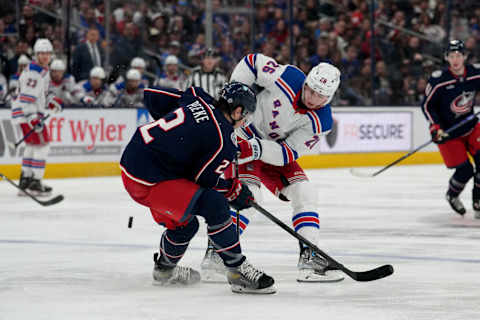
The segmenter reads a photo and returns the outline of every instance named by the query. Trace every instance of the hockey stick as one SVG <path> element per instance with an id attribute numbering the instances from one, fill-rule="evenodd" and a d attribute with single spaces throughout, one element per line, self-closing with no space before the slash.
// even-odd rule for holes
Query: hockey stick
<path id="1" fill-rule="evenodd" d="M 5 180 L 22 192 L 32 199 L 36 202 L 43 206 L 48 206 L 56 204 L 60 202 L 64 199 L 64 195 L 58 195 L 48 200 L 43 201 L 38 199 L 38 198 L 33 195 L 25 190 L 23 190 L 15 183 L 4 175 L 0 173 L 0 179 L 4 179 Z"/>
<path id="2" fill-rule="evenodd" d="M 11 148 L 15 149 L 32 134 L 34 133 L 36 129 L 35 127 L 41 127 L 44 123 L 50 116 L 50 114 L 48 114 L 40 120 L 39 123 L 36 124 L 34 128 L 33 128 L 29 131 L 17 142 L 13 144 L 14 143 L 9 142 L 8 144 Z"/>
<path id="3" fill-rule="evenodd" d="M 430 140 L 424 143 L 396 160 L 379 170 L 375 172 L 371 173 L 362 172 L 356 168 L 351 168 L 350 171 L 352 175 L 359 177 L 374 177 L 385 171 L 403 160 L 409 157 L 420 150 L 432 143 L 434 139 L 430 139 Z M 473 119 L 480 114 L 480 111 L 476 113 L 469 116 L 463 120 L 446 130 L 445 133 L 448 134 L 452 132 L 465 124 Z"/>
<path id="4" fill-rule="evenodd" d="M 331 267 L 334 267 L 339 269 L 353 279 L 361 282 L 372 281 L 384 278 L 393 274 L 394 270 L 391 265 L 384 265 L 371 270 L 360 272 L 356 272 L 349 269 L 331 257 L 309 241 L 304 237 L 298 233 L 293 230 L 280 220 L 276 217 L 260 206 L 256 202 L 251 202 L 252 206 L 258 211 L 264 215 L 276 224 L 289 233 L 294 237 L 309 247 L 328 261 Z"/>

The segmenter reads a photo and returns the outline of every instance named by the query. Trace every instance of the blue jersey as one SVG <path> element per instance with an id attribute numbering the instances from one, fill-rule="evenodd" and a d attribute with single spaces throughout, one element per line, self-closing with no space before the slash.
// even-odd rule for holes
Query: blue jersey
<path id="1" fill-rule="evenodd" d="M 473 108 L 477 91 L 480 89 L 480 65 L 466 65 L 464 76 L 456 76 L 447 68 L 433 72 L 428 82 L 422 107 L 423 112 L 430 124 L 438 124 L 443 130 L 447 130 L 473 113 Z M 450 133 L 450 137 L 455 138 L 463 135 L 470 131 L 479 120 L 475 117 L 472 121 L 464 125 Z"/>
<path id="2" fill-rule="evenodd" d="M 198 87 L 190 87 L 184 92 L 173 89 L 145 89 L 145 104 L 156 121 L 147 124 L 138 128 L 123 153 L 120 164 L 124 173 L 134 180 L 147 185 L 152 185 L 158 182 L 173 179 L 185 178 L 196 183 L 205 188 L 212 188 L 217 187 L 221 192 L 228 184 L 223 180 L 219 179 L 224 169 L 233 161 L 237 150 L 236 141 L 232 125 L 224 116 L 222 112 L 212 106 L 213 98 Z"/>

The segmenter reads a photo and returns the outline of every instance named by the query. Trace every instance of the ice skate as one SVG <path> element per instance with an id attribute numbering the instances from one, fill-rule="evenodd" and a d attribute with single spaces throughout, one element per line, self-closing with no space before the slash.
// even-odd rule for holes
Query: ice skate
<path id="1" fill-rule="evenodd" d="M 473 201 L 474 217 L 476 219 L 480 219 L 480 199 L 474 199 Z"/>
<path id="2" fill-rule="evenodd" d="M 154 253 L 154 265 L 153 274 L 152 274 L 156 284 L 163 286 L 174 285 L 188 286 L 200 282 L 201 277 L 199 272 L 189 267 L 179 266 L 177 265 L 172 267 L 161 263 L 161 258 L 162 257 L 158 258 L 158 253 Z"/>
<path id="3" fill-rule="evenodd" d="M 52 188 L 46 185 L 42 184 L 41 180 L 32 178 L 30 183 L 26 189 L 28 192 L 35 196 L 46 197 L 46 196 L 50 196 L 52 191 Z"/>
<path id="4" fill-rule="evenodd" d="M 298 267 L 298 271 L 297 282 L 338 282 L 343 280 L 344 278 L 343 274 L 340 270 L 330 267 L 325 259 L 311 250 L 312 249 L 308 248 L 302 248 L 301 251 L 297 267 Z"/>
<path id="5" fill-rule="evenodd" d="M 448 202 L 453 210 L 457 213 L 462 216 L 466 213 L 466 210 L 463 204 L 458 196 L 456 197 L 451 196 L 448 192 L 447 192 L 445 197 Z"/>
<path id="6" fill-rule="evenodd" d="M 23 171 L 21 174 L 21 176 L 19 182 L 19 188 L 22 190 L 26 190 L 29 185 L 30 185 L 32 181 L 32 177 L 26 177 Z M 18 194 L 18 196 L 26 196 L 26 195 L 23 191 L 19 191 Z"/>
<path id="7" fill-rule="evenodd" d="M 274 279 L 266 274 L 262 271 L 257 269 L 246 260 L 242 264 L 235 268 L 228 268 L 227 277 L 228 281 L 231 286 L 232 292 L 239 293 L 266 294 L 271 294 L 276 292 L 276 288 L 274 286 Z"/>
<path id="8" fill-rule="evenodd" d="M 226 282 L 226 276 L 227 270 L 221 258 L 218 253 L 216 253 L 212 246 L 209 245 L 206 252 L 204 257 L 201 263 L 201 271 L 200 269 L 202 280 L 203 282 L 216 283 Z"/>

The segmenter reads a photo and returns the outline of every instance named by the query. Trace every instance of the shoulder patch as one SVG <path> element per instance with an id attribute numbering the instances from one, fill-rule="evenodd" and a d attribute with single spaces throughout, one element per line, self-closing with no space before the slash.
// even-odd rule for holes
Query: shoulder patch
<path id="1" fill-rule="evenodd" d="M 474 65 L 473 63 L 473 67 L 476 69 L 480 69 L 480 64 L 479 63 L 475 63 Z"/>
<path id="2" fill-rule="evenodd" d="M 443 73 L 442 70 L 437 70 L 433 72 L 431 76 L 434 78 L 439 78 L 442 74 Z"/>

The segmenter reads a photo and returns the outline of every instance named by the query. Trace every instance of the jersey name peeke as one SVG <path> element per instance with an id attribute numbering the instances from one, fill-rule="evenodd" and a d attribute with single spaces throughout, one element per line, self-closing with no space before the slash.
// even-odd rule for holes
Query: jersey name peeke
<path id="1" fill-rule="evenodd" d="M 209 117 L 205 108 L 199 101 L 196 101 L 186 107 L 191 111 L 195 121 L 198 123 L 206 121 L 210 120 L 209 119 Z"/>

